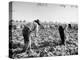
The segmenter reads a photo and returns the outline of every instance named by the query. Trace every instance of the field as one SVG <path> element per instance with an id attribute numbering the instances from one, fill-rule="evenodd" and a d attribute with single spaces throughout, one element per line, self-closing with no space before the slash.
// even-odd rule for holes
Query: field
<path id="1" fill-rule="evenodd" d="M 59 23 L 51 22 L 53 23 L 49 22 L 40 22 L 40 25 L 34 22 L 18 21 L 11 20 L 10 22 L 9 20 L 9 57 L 14 59 L 15 58 L 25 58 L 38 57 L 42 57 L 57 56 L 63 56 L 74 55 L 78 55 L 78 24 L 74 23 Z M 26 31 L 28 27 L 28 31 L 26 33 Z M 24 37 L 25 36 L 27 37 Z"/>

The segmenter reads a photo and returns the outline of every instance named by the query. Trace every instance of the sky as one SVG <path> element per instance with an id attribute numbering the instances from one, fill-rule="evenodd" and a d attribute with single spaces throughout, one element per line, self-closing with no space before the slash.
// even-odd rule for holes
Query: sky
<path id="1" fill-rule="evenodd" d="M 15 20 L 23 20 L 21 21 L 27 20 L 25 21 L 30 22 L 34 20 L 39 19 L 41 21 L 53 22 L 57 22 L 70 23 L 68 22 L 78 23 L 78 7 L 74 5 L 64 5 L 56 4 L 52 4 L 48 3 L 50 4 L 44 3 L 46 4 L 42 3 L 43 4 L 39 3 L 25 2 L 13 2 L 12 7 L 12 19 Z"/>

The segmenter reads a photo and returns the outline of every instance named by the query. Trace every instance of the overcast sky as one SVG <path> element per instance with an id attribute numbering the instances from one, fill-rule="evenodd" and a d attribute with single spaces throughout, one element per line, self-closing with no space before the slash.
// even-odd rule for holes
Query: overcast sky
<path id="1" fill-rule="evenodd" d="M 30 3 L 26 2 L 13 2 L 13 4 L 12 9 L 13 7 L 12 12 L 12 19 L 15 20 L 21 20 L 32 21 L 36 19 L 40 19 L 42 21 L 51 21 L 56 22 L 54 21 L 61 22 L 76 22 L 77 24 L 78 20 L 78 8 L 75 6 L 70 5 L 72 6 L 69 5 L 65 5 L 65 9 L 64 6 L 59 4 L 60 5 L 56 4 L 46 4 L 32 3 L 28 2 Z"/>

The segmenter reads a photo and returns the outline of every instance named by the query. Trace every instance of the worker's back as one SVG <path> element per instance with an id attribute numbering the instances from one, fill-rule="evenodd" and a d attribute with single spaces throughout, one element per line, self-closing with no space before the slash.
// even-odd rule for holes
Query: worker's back
<path id="1" fill-rule="evenodd" d="M 61 26 L 59 26 L 59 31 L 60 37 L 62 41 L 61 40 L 61 44 L 64 44 L 65 40 L 65 36 L 63 27 Z"/>
<path id="2" fill-rule="evenodd" d="M 23 36 L 24 40 L 24 46 L 25 44 L 24 49 L 25 51 L 28 47 L 29 43 L 29 39 L 30 31 L 29 27 L 25 26 L 24 27 L 22 31 Z"/>

